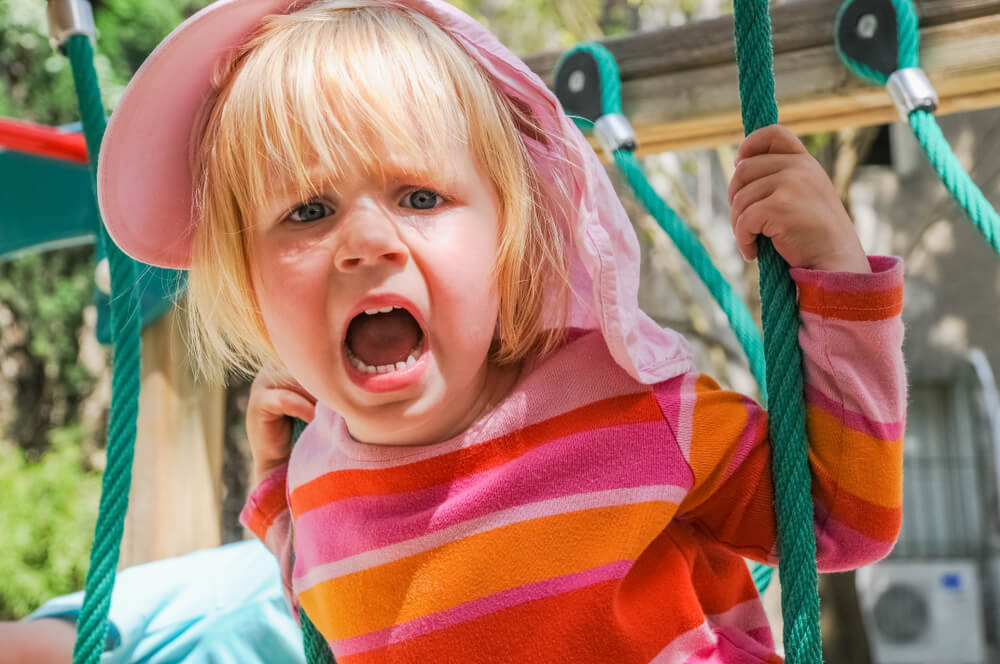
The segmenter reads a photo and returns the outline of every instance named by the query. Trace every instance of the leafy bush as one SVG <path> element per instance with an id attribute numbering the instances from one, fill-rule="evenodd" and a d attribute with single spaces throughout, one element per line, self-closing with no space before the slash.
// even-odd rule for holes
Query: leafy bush
<path id="1" fill-rule="evenodd" d="M 0 619 L 16 619 L 24 616 L 49 598 L 82 588 L 89 563 L 88 553 L 92 541 L 100 490 L 100 476 L 85 463 L 81 449 L 84 433 L 78 426 L 51 430 L 49 450 L 36 462 L 29 461 L 17 447 L 0 442 L 0 491 L 3 507 L 0 511 L 0 533 L 4 534 L 0 552 Z"/>

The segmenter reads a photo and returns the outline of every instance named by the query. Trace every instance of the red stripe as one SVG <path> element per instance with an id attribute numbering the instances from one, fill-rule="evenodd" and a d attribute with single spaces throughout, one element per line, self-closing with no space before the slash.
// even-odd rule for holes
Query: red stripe
<path id="1" fill-rule="evenodd" d="M 886 507 L 874 504 L 841 489 L 823 469 L 814 465 L 812 493 L 815 501 L 824 506 L 825 510 L 831 517 L 858 532 L 872 539 L 883 542 L 895 542 L 901 525 L 902 507 Z"/>
<path id="2" fill-rule="evenodd" d="M 640 422 L 662 421 L 663 415 L 651 392 L 642 392 L 596 402 L 493 440 L 428 459 L 393 468 L 372 470 L 352 469 L 328 473 L 291 490 L 292 513 L 297 517 L 319 507 L 351 497 L 381 495 L 420 490 L 497 467 L 553 440 L 581 431 L 593 431 L 602 428 Z"/>
<path id="3" fill-rule="evenodd" d="M 286 477 L 283 472 L 280 479 L 268 479 L 264 482 L 270 482 L 273 486 L 268 486 L 261 497 L 259 488 L 253 495 L 254 503 L 248 517 L 247 526 L 261 541 L 265 541 L 267 532 L 275 519 L 287 509 L 286 484 Z"/>
<path id="4" fill-rule="evenodd" d="M 799 284 L 799 302 L 801 310 L 830 318 L 851 321 L 876 321 L 889 319 L 899 315 L 902 311 L 903 293 L 903 285 L 898 285 L 887 290 L 868 292 L 831 290 L 818 284 L 805 282 Z"/>
<path id="5" fill-rule="evenodd" d="M 81 134 L 64 132 L 52 128 L 25 122 L 6 119 L 0 119 L 0 147 L 31 154 L 82 163 L 88 163 L 85 139 Z"/>

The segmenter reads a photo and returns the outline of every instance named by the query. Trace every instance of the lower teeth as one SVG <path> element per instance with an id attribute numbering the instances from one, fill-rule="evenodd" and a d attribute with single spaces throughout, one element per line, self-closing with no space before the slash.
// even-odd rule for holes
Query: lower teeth
<path id="1" fill-rule="evenodd" d="M 374 366 L 366 364 L 361 360 L 351 351 L 350 347 L 346 347 L 346 351 L 350 362 L 355 368 L 364 373 L 369 374 L 382 374 L 397 371 L 401 371 L 413 366 L 423 353 L 424 345 L 424 340 L 423 336 L 409 353 L 406 361 L 399 361 L 392 365 L 386 365 Z"/>

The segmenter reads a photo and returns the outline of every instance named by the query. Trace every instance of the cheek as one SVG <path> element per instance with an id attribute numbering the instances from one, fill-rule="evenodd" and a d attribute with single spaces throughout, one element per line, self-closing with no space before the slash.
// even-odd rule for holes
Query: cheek
<path id="1" fill-rule="evenodd" d="M 499 299 L 494 272 L 497 248 L 496 235 L 487 231 L 477 233 L 463 233 L 455 243 L 449 243 L 448 250 L 439 252 L 436 262 L 441 268 L 435 271 L 440 293 L 445 293 L 444 301 L 453 303 L 449 316 L 452 320 L 452 328 L 462 344 L 481 349 L 488 348 L 493 336 L 499 311 Z"/>
<path id="2" fill-rule="evenodd" d="M 295 348 L 308 346 L 311 340 L 325 340 L 323 318 L 326 309 L 324 301 L 326 295 L 322 256 L 315 254 L 300 254 L 295 257 L 276 251 L 263 248 L 258 251 L 257 259 L 252 267 L 253 282 L 263 321 L 272 342 L 282 361 L 294 363 Z"/>

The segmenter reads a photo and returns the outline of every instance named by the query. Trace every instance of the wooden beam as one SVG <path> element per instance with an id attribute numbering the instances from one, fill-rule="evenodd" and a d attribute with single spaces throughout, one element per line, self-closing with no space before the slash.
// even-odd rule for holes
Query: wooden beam
<path id="1" fill-rule="evenodd" d="M 743 135 L 732 41 L 733 23 L 731 16 L 678 27 L 638 34 L 605 42 L 618 61 L 623 81 L 623 107 L 639 134 L 640 155 L 738 142 Z M 835 16 L 841 4 L 839 0 L 804 0 L 776 6 L 773 11 L 776 86 L 781 122 L 802 135 L 845 127 L 883 124 L 899 118 L 885 90 L 862 83 L 847 71 L 835 53 L 832 36 Z M 917 0 L 921 29 L 920 62 L 941 97 L 940 114 L 1000 106 L 1000 0 Z M 551 83 L 558 54 L 544 54 L 527 58 L 528 65 Z"/>
<path id="2" fill-rule="evenodd" d="M 203 384 L 195 380 L 182 316 L 175 307 L 143 332 L 141 389 L 132 483 L 121 550 L 120 568 L 184 554 L 198 549 L 218 546 L 221 542 L 221 478 L 224 424 L 224 389 L 220 386 Z"/>

